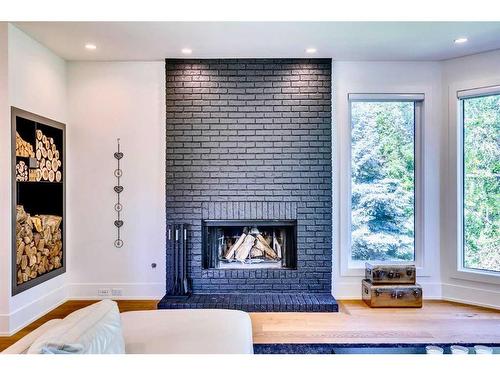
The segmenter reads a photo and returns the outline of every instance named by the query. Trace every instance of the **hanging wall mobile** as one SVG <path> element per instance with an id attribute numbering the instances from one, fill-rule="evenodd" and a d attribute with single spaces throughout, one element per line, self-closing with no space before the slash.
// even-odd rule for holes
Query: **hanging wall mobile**
<path id="1" fill-rule="evenodd" d="M 117 195 L 117 202 L 114 207 L 117 214 L 117 218 L 114 222 L 114 224 L 117 229 L 117 237 L 114 243 L 114 247 L 121 248 L 123 245 L 123 241 L 121 238 L 121 228 L 124 223 L 121 217 L 121 212 L 123 208 L 121 203 L 120 196 L 124 189 L 120 182 L 123 173 L 120 165 L 120 161 L 124 156 L 120 149 L 120 138 L 117 139 L 117 152 L 114 153 L 114 157 L 117 161 L 117 167 L 113 173 L 117 180 L 117 184 L 113 187 Z"/>

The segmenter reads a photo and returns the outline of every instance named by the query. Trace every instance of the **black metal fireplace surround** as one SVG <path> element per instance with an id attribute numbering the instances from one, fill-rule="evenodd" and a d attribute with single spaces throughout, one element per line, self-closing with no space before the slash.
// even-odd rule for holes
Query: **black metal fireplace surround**
<path id="1" fill-rule="evenodd" d="M 167 225 L 184 224 L 186 229 L 186 241 L 180 245 L 167 241 L 166 258 L 166 295 L 159 303 L 158 308 L 221 308 L 254 311 L 337 311 L 337 304 L 332 295 L 332 240 L 331 59 L 167 59 L 166 64 L 166 208 Z M 185 274 L 174 275 L 177 268 Z M 184 293 L 186 279 L 189 293 Z M 181 247 L 185 252 L 173 252 Z"/>

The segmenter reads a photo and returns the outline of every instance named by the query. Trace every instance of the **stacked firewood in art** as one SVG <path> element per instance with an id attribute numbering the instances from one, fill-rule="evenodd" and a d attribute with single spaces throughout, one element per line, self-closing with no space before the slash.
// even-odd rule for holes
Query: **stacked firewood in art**
<path id="1" fill-rule="evenodd" d="M 22 138 L 16 131 L 16 156 L 25 157 L 35 157 L 35 154 L 33 150 L 33 146 L 29 143 L 22 139 Z"/>
<path id="2" fill-rule="evenodd" d="M 53 138 L 44 135 L 41 130 L 36 130 L 36 151 L 35 156 L 38 163 L 38 168 L 36 171 L 36 181 L 61 182 L 62 176 L 60 169 L 62 164 L 60 158 L 60 153 L 55 144 Z"/>
<path id="3" fill-rule="evenodd" d="M 54 269 L 62 267 L 62 247 L 63 249 L 61 225 L 62 217 L 53 215 L 36 215 L 32 216 L 24 210 L 22 205 L 16 206 L 16 251 L 17 281 L 18 285 L 22 283 L 26 282 Z"/>

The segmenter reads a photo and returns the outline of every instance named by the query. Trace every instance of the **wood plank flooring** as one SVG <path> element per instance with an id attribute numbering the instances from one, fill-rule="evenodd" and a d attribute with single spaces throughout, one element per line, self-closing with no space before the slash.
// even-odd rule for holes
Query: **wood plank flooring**
<path id="1" fill-rule="evenodd" d="M 339 301 L 340 312 L 336 314 L 324 313 L 265 313 L 251 314 L 255 343 L 460 343 L 500 343 L 500 311 L 442 301 L 425 301 L 423 309 L 403 308 L 393 308 L 371 309 L 361 301 Z"/>
<path id="2" fill-rule="evenodd" d="M 442 301 L 425 301 L 423 309 L 370 309 L 362 301 L 339 301 L 340 313 L 251 313 L 255 343 L 432 343 L 500 343 L 500 311 Z M 49 313 L 10 337 L 0 337 L 0 351 L 49 320 L 64 317 L 70 313 L 96 301 L 74 301 L 66 302 Z M 120 311 L 148 310 L 155 309 L 158 301 L 148 300 L 138 301 L 118 301 Z"/>

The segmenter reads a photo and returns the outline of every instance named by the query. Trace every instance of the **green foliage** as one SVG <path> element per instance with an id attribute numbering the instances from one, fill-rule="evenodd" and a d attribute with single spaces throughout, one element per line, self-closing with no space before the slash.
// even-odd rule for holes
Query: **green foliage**
<path id="1" fill-rule="evenodd" d="M 499 236 L 500 212 L 500 95 L 484 97 L 464 99 L 464 225 L 464 266 L 470 268 L 500 271 L 500 240 Z"/>
<path id="2" fill-rule="evenodd" d="M 400 261 L 414 260 L 414 104 L 402 102 L 354 102 L 352 108 L 352 258 L 356 260 Z M 464 100 L 464 267 L 500 271 L 500 108 L 500 95 Z"/>
<path id="3" fill-rule="evenodd" d="M 352 164 L 352 259 L 357 260 L 401 261 L 414 259 L 414 104 L 406 102 L 354 102 L 352 106 Z"/>

